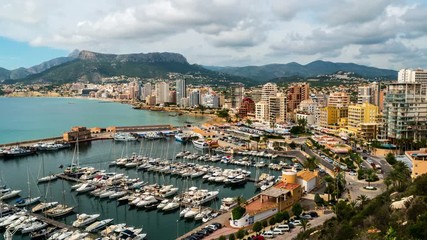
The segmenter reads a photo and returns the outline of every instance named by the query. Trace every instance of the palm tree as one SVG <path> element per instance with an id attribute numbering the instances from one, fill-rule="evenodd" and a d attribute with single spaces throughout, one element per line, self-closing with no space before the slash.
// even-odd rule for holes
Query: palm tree
<path id="1" fill-rule="evenodd" d="M 369 169 L 365 171 L 365 176 L 367 183 L 368 181 L 368 186 L 370 186 L 370 182 L 374 180 L 376 175 L 373 169 Z"/>
<path id="2" fill-rule="evenodd" d="M 311 225 L 308 221 L 307 219 L 302 219 L 301 222 L 301 226 L 304 233 Z"/>
<path id="3" fill-rule="evenodd" d="M 362 194 L 363 195 L 359 195 L 356 200 L 360 202 L 360 205 L 362 209 L 363 207 L 363 206 L 369 199 L 366 195 Z"/>

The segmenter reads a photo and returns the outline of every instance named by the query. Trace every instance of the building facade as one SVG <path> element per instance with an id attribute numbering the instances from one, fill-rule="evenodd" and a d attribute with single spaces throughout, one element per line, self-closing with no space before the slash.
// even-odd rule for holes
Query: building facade
<path id="1" fill-rule="evenodd" d="M 241 83 L 234 83 L 230 84 L 231 88 L 231 106 L 233 109 L 237 109 L 240 106 L 244 96 L 244 85 Z"/>
<path id="2" fill-rule="evenodd" d="M 295 109 L 297 109 L 300 103 L 305 100 L 309 99 L 309 85 L 308 83 L 304 83 L 302 84 L 295 84 L 288 87 L 287 92 L 287 111 L 293 113 Z"/>
<path id="3" fill-rule="evenodd" d="M 187 97 L 187 91 L 186 80 L 184 79 L 180 79 L 176 80 L 176 101 L 179 106 L 181 106 L 181 99 Z"/>

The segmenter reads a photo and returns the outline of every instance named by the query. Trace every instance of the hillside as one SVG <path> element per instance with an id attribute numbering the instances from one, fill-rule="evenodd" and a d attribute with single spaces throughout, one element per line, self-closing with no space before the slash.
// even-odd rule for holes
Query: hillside
<path id="1" fill-rule="evenodd" d="M 190 75 L 189 79 L 189 83 L 200 83 L 215 84 L 219 82 L 226 83 L 236 81 L 251 85 L 253 81 L 240 77 L 216 72 L 208 70 L 196 64 L 189 64 L 183 55 L 175 53 L 153 53 L 123 54 L 119 55 L 113 54 L 106 54 L 87 51 L 82 51 L 77 53 L 75 52 L 67 58 L 56 60 L 64 60 L 66 63 L 47 65 L 49 64 L 40 65 L 31 69 L 36 73 L 15 81 L 30 83 L 47 82 L 58 84 L 81 81 L 84 82 L 98 82 L 104 77 L 108 77 L 124 75 L 131 77 L 150 78 L 168 78 L 169 73 L 176 73 Z M 37 69 L 44 68 L 48 69 L 38 73 Z"/>
<path id="2" fill-rule="evenodd" d="M 393 165 L 393 169 L 384 181 L 387 186 L 387 191 L 372 199 L 367 198 L 365 195 L 361 195 L 356 199 L 349 201 L 340 201 L 333 207 L 337 217 L 327 221 L 316 232 L 315 228 L 302 232 L 298 235 L 297 239 L 314 239 L 318 240 L 341 239 L 386 239 L 390 240 L 405 239 L 427 239 L 427 174 L 419 175 L 413 182 L 410 176 L 411 172 L 404 163 L 398 161 Z"/>
<path id="3" fill-rule="evenodd" d="M 207 68 L 229 74 L 258 80 L 264 82 L 276 78 L 297 76 L 306 78 L 307 77 L 311 77 L 319 75 L 332 74 L 338 72 L 338 71 L 351 72 L 369 79 L 377 78 L 386 79 L 397 79 L 397 72 L 393 70 L 375 68 L 351 63 L 336 63 L 324 61 L 315 61 L 308 64 L 303 65 L 293 62 L 286 64 L 272 64 L 261 66 L 231 67 L 207 67 Z"/>

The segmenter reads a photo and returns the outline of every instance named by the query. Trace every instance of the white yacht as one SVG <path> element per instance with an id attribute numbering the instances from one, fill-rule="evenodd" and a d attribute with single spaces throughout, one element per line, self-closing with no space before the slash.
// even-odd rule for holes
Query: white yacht
<path id="1" fill-rule="evenodd" d="M 195 147 L 197 148 L 204 149 L 208 149 L 209 147 L 209 143 L 205 142 L 207 141 L 201 140 L 193 140 L 192 142 Z"/>
<path id="2" fill-rule="evenodd" d="M 44 212 L 44 214 L 45 214 L 50 217 L 60 217 L 65 215 L 73 211 L 74 207 L 69 207 L 66 205 L 60 204 Z"/>
<path id="3" fill-rule="evenodd" d="M 222 201 L 220 208 L 220 210 L 224 210 L 227 211 L 236 206 L 237 206 L 237 200 L 235 198 L 227 197 L 228 198 L 223 198 Z"/>
<path id="4" fill-rule="evenodd" d="M 181 205 L 177 202 L 171 202 L 169 203 L 161 210 L 166 211 L 172 211 L 179 208 L 180 206 Z"/>
<path id="5" fill-rule="evenodd" d="M 86 214 L 82 213 L 84 214 L 79 214 L 77 215 L 77 219 L 72 223 L 73 227 L 82 227 L 92 223 L 95 222 L 100 215 L 101 214 L 94 214 L 92 215 Z"/>
<path id="6" fill-rule="evenodd" d="M 104 220 L 95 222 L 88 226 L 85 230 L 85 231 L 90 232 L 96 232 L 102 229 L 107 225 L 113 221 L 113 219 L 106 219 Z"/>
<path id="7" fill-rule="evenodd" d="M 16 196 L 20 194 L 21 192 L 21 190 L 11 190 L 7 192 L 6 192 L 1 195 L 0 196 L 0 200 L 4 200 L 15 197 Z"/>
<path id="8" fill-rule="evenodd" d="M 23 234 L 40 230 L 48 226 L 49 225 L 45 222 L 38 220 L 37 220 L 28 225 L 20 230 L 22 234 Z"/>
<path id="9" fill-rule="evenodd" d="M 57 179 L 57 175 L 56 174 L 52 174 L 44 177 L 42 177 L 38 179 L 38 183 L 40 183 L 52 181 Z"/>
<path id="10" fill-rule="evenodd" d="M 36 197 L 32 198 L 28 197 L 29 198 L 21 198 L 17 200 L 16 199 L 16 204 L 13 206 L 19 207 L 23 207 L 31 205 L 39 201 L 41 197 Z"/>

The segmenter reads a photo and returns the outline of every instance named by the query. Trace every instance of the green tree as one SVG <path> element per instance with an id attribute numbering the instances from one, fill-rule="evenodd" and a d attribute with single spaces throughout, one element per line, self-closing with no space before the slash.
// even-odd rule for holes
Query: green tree
<path id="1" fill-rule="evenodd" d="M 314 200 L 317 206 L 323 206 L 324 204 L 324 199 L 320 197 L 320 196 L 317 192 L 314 197 Z"/>
<path id="2" fill-rule="evenodd" d="M 225 118 L 228 119 L 229 117 L 229 112 L 228 114 L 229 110 L 227 109 L 223 109 L 218 111 L 217 112 L 217 116 L 221 118 Z"/>
<path id="3" fill-rule="evenodd" d="M 295 149 L 297 146 L 295 142 L 293 140 L 289 145 L 289 146 L 291 149 Z"/>
<path id="4" fill-rule="evenodd" d="M 232 212 L 232 219 L 235 220 L 239 219 L 245 214 L 246 210 L 245 208 L 240 206 L 239 204 L 238 206 L 233 209 Z"/>
<path id="5" fill-rule="evenodd" d="M 231 240 L 235 240 L 235 235 L 233 233 L 229 235 L 228 239 Z"/>
<path id="6" fill-rule="evenodd" d="M 377 176 L 373 169 L 367 169 L 365 172 L 365 178 L 368 183 L 368 187 L 369 186 L 371 185 L 369 184 L 377 179 L 379 178 Z"/>
<path id="7" fill-rule="evenodd" d="M 304 233 L 311 225 L 307 219 L 302 219 L 301 222 L 301 226 L 303 230 Z"/>
<path id="8" fill-rule="evenodd" d="M 366 195 L 362 194 L 363 195 L 359 195 L 356 199 L 358 202 L 359 200 L 360 206 L 362 209 L 365 204 L 369 199 Z"/>
<path id="9" fill-rule="evenodd" d="M 225 236 L 221 235 L 219 238 L 219 240 L 227 240 Z"/>
<path id="10" fill-rule="evenodd" d="M 262 223 L 258 221 L 256 222 L 255 222 L 252 228 L 253 231 L 257 233 L 261 232 L 261 231 L 263 227 Z"/>
<path id="11" fill-rule="evenodd" d="M 313 170 L 317 168 L 316 159 L 315 157 L 310 157 L 308 158 L 307 158 L 304 164 L 304 167 L 308 168 L 311 171 L 315 171 Z"/>
<path id="12" fill-rule="evenodd" d="M 252 122 L 253 123 L 251 119 L 247 118 L 246 120 L 246 124 L 250 126 L 251 124 L 252 126 Z"/>
<path id="13" fill-rule="evenodd" d="M 307 119 L 303 118 L 301 118 L 297 120 L 298 127 L 299 125 L 302 129 L 302 132 L 305 133 L 306 131 L 307 123 Z"/>
<path id="14" fill-rule="evenodd" d="M 300 203 L 297 203 L 293 205 L 291 211 L 292 209 L 292 213 L 296 216 L 299 216 L 302 212 L 303 211 L 302 207 Z"/>
<path id="15" fill-rule="evenodd" d="M 263 228 L 265 228 L 269 225 L 268 224 L 267 220 L 263 220 L 262 223 Z"/>
<path id="16" fill-rule="evenodd" d="M 238 232 L 236 233 L 236 237 L 239 239 L 243 239 L 245 235 L 245 231 L 242 229 L 238 230 Z"/>
<path id="17" fill-rule="evenodd" d="M 269 221 L 269 225 L 273 225 L 277 223 L 277 221 L 275 217 L 276 216 L 274 216 L 270 218 Z"/>
<path id="18" fill-rule="evenodd" d="M 397 161 L 395 155 L 393 153 L 389 152 L 386 156 L 385 158 L 387 162 L 391 165 L 394 165 Z"/>

